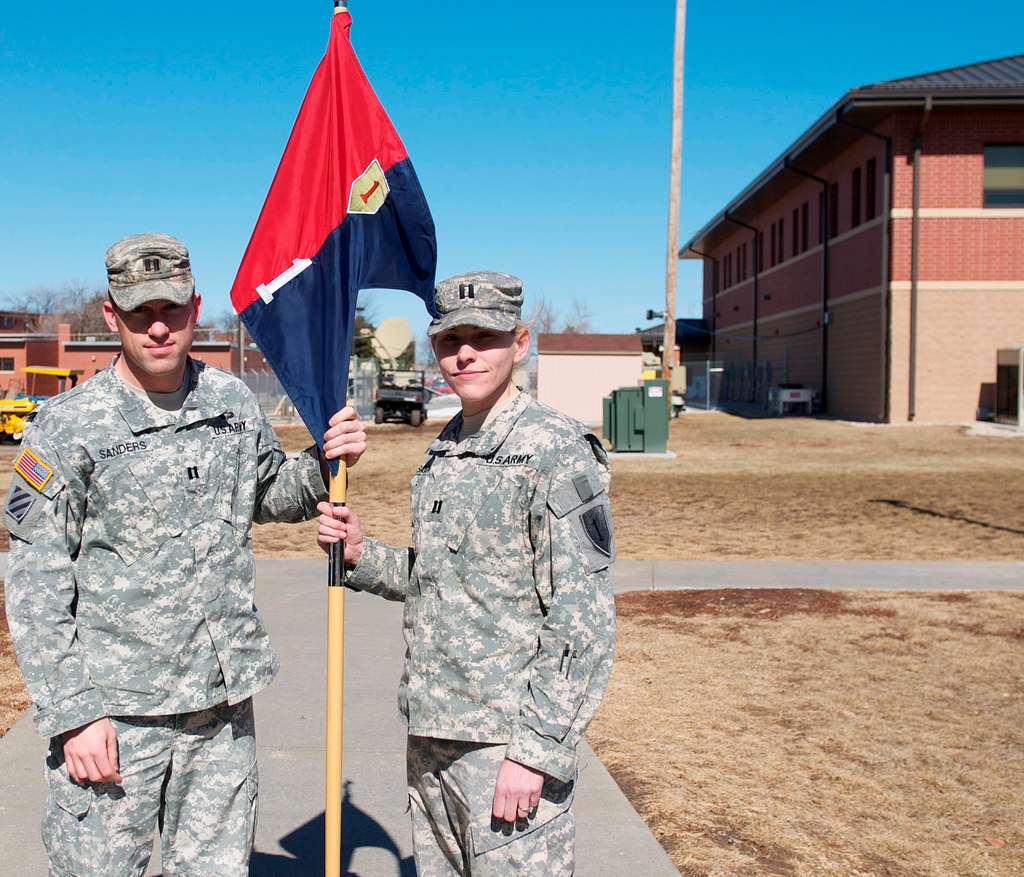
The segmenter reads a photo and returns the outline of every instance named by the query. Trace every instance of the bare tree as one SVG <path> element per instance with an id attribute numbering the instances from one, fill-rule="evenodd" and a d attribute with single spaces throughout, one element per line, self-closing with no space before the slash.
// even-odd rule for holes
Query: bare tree
<path id="1" fill-rule="evenodd" d="M 35 328 L 43 328 L 43 323 L 58 310 L 62 292 L 56 287 L 44 286 L 39 285 L 31 288 L 19 294 L 11 294 L 7 296 L 5 304 L 10 310 L 35 315 L 36 319 L 32 321 Z"/>
<path id="2" fill-rule="evenodd" d="M 553 307 L 542 294 L 534 298 L 527 320 L 534 333 L 550 333 L 555 331 L 557 316 Z"/>
<path id="3" fill-rule="evenodd" d="M 29 319 L 30 328 L 45 332 L 56 332 L 59 323 L 70 323 L 73 333 L 100 333 L 108 331 L 102 315 L 102 304 L 107 295 L 104 289 L 88 285 L 78 280 L 70 280 L 58 286 L 35 286 L 19 295 L 8 296 L 6 304 L 12 309 L 34 315 L 34 319 Z"/>
<path id="4" fill-rule="evenodd" d="M 574 296 L 572 302 L 568 316 L 561 330 L 566 333 L 587 333 L 592 331 L 592 314 L 585 300 Z"/>

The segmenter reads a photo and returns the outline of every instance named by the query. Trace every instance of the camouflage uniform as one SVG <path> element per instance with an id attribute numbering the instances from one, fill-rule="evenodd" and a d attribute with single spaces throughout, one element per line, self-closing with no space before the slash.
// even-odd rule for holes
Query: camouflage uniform
<path id="1" fill-rule="evenodd" d="M 212 874 L 246 874 L 257 793 L 250 695 L 268 685 L 279 666 L 253 602 L 254 568 L 250 534 L 252 521 L 300 521 L 312 517 L 325 489 L 315 449 L 287 460 L 252 394 L 236 378 L 190 359 L 185 375 L 190 387 L 181 413 L 163 412 L 130 390 L 112 367 L 48 402 L 26 431 L 3 518 L 13 537 L 6 588 L 8 618 L 40 733 L 53 738 L 48 766 L 50 796 L 44 826 L 54 875 L 143 874 L 158 810 L 168 853 L 164 873 Z M 68 780 L 61 749 L 61 734 L 104 716 L 111 717 L 119 738 L 123 788 L 104 784 L 82 789 Z M 161 782 L 172 757 L 175 769 L 161 798 Z M 196 787 L 202 792 L 196 801 L 186 795 Z"/>
<path id="2" fill-rule="evenodd" d="M 614 648 L 614 605 L 607 574 L 614 557 L 607 489 L 609 481 L 606 454 L 598 439 L 577 422 L 519 393 L 477 433 L 459 441 L 462 414 L 456 416 L 428 448 L 425 461 L 412 479 L 413 548 L 399 549 L 366 538 L 362 557 L 350 574 L 350 585 L 405 603 L 403 626 L 407 649 L 398 705 L 408 723 L 410 800 L 417 860 L 422 877 L 452 874 L 571 874 L 573 828 L 570 807 L 576 776 L 576 747 L 599 703 L 608 680 Z M 549 777 L 537 817 L 509 834 L 491 830 L 491 800 L 498 768 L 505 757 L 544 772 Z M 464 323 L 511 329 L 494 316 L 515 277 L 476 274 L 445 281 L 437 288 L 442 327 Z M 484 315 L 444 316 L 468 301 L 484 310 Z"/>

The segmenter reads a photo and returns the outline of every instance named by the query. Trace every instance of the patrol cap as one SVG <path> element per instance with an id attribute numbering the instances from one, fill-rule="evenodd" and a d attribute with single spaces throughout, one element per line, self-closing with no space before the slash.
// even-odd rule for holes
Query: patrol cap
<path id="1" fill-rule="evenodd" d="M 109 293 L 115 304 L 123 310 L 132 310 L 150 301 L 165 300 L 181 305 L 188 303 L 194 293 L 195 285 L 191 270 L 188 250 L 182 242 L 168 234 L 153 232 L 125 237 L 107 249 L 106 260 Z"/>
<path id="2" fill-rule="evenodd" d="M 504 332 L 513 330 L 520 317 L 523 298 L 522 282 L 518 277 L 500 272 L 480 271 L 456 275 L 441 281 L 435 286 L 435 304 L 440 316 L 432 321 L 427 331 L 429 337 L 458 325 L 478 326 Z"/>

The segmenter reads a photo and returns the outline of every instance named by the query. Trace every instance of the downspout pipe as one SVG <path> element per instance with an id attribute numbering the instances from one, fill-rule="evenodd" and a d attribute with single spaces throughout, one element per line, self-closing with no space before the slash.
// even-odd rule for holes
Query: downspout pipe
<path id="1" fill-rule="evenodd" d="M 822 207 L 819 225 L 821 230 L 822 244 L 822 289 L 821 312 L 821 406 L 823 411 L 828 411 L 828 328 L 831 318 L 829 309 L 830 271 L 830 232 L 828 218 L 830 210 L 829 199 L 829 181 L 796 166 L 792 162 L 791 157 L 787 155 L 784 159 L 784 167 L 796 174 L 819 183 L 822 187 Z"/>
<path id="2" fill-rule="evenodd" d="M 911 282 L 909 360 L 908 421 L 914 421 L 916 417 L 916 391 L 918 316 L 919 259 L 920 193 L 922 144 L 924 130 L 931 114 L 933 102 L 932 95 L 925 96 L 921 117 L 913 138 L 913 181 L 911 243 Z"/>
<path id="3" fill-rule="evenodd" d="M 718 267 L 715 259 L 710 255 L 692 246 L 687 249 L 696 255 L 706 260 L 711 264 L 712 272 L 712 297 L 711 320 L 711 355 L 710 359 L 714 360 L 716 353 L 717 331 L 717 317 L 716 317 L 718 286 L 719 281 L 718 272 Z"/>
<path id="4" fill-rule="evenodd" d="M 892 311 L 890 279 L 891 275 L 892 253 L 891 209 L 893 198 L 893 142 L 891 137 L 844 119 L 845 110 L 839 110 L 836 115 L 836 123 L 884 141 L 884 177 L 881 208 L 883 236 L 881 251 L 880 283 L 881 287 L 880 326 L 883 340 L 881 354 L 881 409 L 879 417 L 881 422 L 889 422 L 891 418 L 891 395 L 890 391 L 892 362 L 890 315 Z"/>
<path id="5" fill-rule="evenodd" d="M 723 215 L 726 221 L 751 231 L 753 244 L 753 273 L 752 346 L 753 370 L 753 401 L 756 402 L 758 398 L 758 335 L 759 297 L 759 229 L 737 218 L 728 211 Z"/>

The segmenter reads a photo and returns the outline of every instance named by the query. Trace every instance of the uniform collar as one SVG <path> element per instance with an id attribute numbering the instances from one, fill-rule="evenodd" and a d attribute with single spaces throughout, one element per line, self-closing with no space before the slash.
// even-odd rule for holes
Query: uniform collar
<path id="1" fill-rule="evenodd" d="M 503 444 L 516 422 L 532 401 L 531 397 L 523 390 L 495 415 L 494 419 L 478 432 L 459 443 L 458 436 L 461 428 L 463 416 L 460 411 L 442 430 L 438 437 L 428 446 L 428 452 L 434 454 L 470 454 L 482 457 L 490 456 Z"/>
<path id="2" fill-rule="evenodd" d="M 178 413 L 161 411 L 127 387 L 112 363 L 104 373 L 107 384 L 114 398 L 115 404 L 132 432 L 136 434 L 152 429 L 173 426 L 178 429 L 200 421 L 212 419 L 229 412 L 230 403 L 211 385 L 206 365 L 189 357 L 187 361 L 186 379 L 189 383 L 189 389 L 182 411 Z"/>

